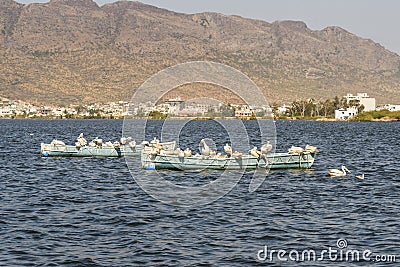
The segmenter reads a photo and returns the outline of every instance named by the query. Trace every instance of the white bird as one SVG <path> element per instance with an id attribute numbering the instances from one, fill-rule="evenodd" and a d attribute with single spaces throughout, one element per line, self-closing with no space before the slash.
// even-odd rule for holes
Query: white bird
<path id="1" fill-rule="evenodd" d="M 361 180 L 364 180 L 364 174 L 360 175 L 355 177 L 359 179 Z"/>
<path id="2" fill-rule="evenodd" d="M 201 151 L 200 151 L 202 155 L 207 156 L 211 155 L 210 154 L 210 149 L 208 145 L 206 143 L 204 139 L 203 138 L 200 142 L 201 146 L 202 145 L 201 147 Z"/>
<path id="3" fill-rule="evenodd" d="M 269 141 L 267 141 L 267 143 L 261 146 L 261 150 L 262 154 L 266 154 L 271 151 L 272 151 L 273 148 Z"/>
<path id="4" fill-rule="evenodd" d="M 188 148 L 187 148 L 182 152 L 184 152 L 184 156 L 187 157 L 191 157 L 192 155 L 192 151 Z"/>
<path id="5" fill-rule="evenodd" d="M 177 150 L 177 154 L 179 158 L 184 158 L 185 156 L 184 151 L 179 148 Z"/>
<path id="6" fill-rule="evenodd" d="M 232 152 L 232 147 L 230 145 L 226 144 L 224 147 L 224 150 L 227 155 L 232 155 L 233 151 Z"/>
<path id="7" fill-rule="evenodd" d="M 64 142 L 62 141 L 61 141 L 54 139 L 53 141 L 52 139 L 51 145 L 56 146 L 66 146 Z"/>
<path id="8" fill-rule="evenodd" d="M 160 141 L 155 137 L 154 138 L 152 141 L 149 142 L 154 145 L 155 144 L 159 144 Z"/>
<path id="9" fill-rule="evenodd" d="M 103 143 L 101 138 L 100 140 L 97 136 L 92 142 L 94 142 L 96 145 L 97 146 L 101 147 Z"/>
<path id="10" fill-rule="evenodd" d="M 213 150 L 210 150 L 209 156 L 212 157 L 213 157 L 217 156 L 217 152 Z"/>
<path id="11" fill-rule="evenodd" d="M 86 139 L 83 137 L 83 133 L 82 133 L 78 136 L 77 141 L 78 142 L 80 147 L 83 146 L 85 146 L 87 143 Z"/>
<path id="12" fill-rule="evenodd" d="M 128 143 L 129 147 L 134 148 L 136 147 L 136 141 L 134 140 L 132 141 L 131 141 Z"/>
<path id="13" fill-rule="evenodd" d="M 305 148 L 306 152 L 314 153 L 317 153 L 318 151 L 317 147 L 308 145 L 307 144 Z"/>
<path id="14" fill-rule="evenodd" d="M 250 155 L 254 156 L 252 157 L 257 157 L 257 159 L 260 155 L 260 153 L 257 149 L 257 147 L 252 148 L 254 149 L 249 150 Z"/>
<path id="15" fill-rule="evenodd" d="M 350 171 L 344 166 L 341 167 L 342 171 L 341 171 L 337 169 L 329 169 L 328 171 L 328 175 L 333 177 L 337 177 L 346 176 L 347 173 L 345 172 L 351 173 L 351 171 Z"/>
<path id="16" fill-rule="evenodd" d="M 127 143 L 128 139 L 124 137 L 121 137 L 120 140 L 120 144 L 125 145 Z"/>
<path id="17" fill-rule="evenodd" d="M 141 146 L 146 147 L 144 146 L 149 146 L 150 143 L 147 141 L 143 141 L 141 144 Z"/>
<path id="18" fill-rule="evenodd" d="M 119 147 L 120 149 L 120 142 L 116 141 L 113 143 L 113 147 L 118 149 Z"/>
<path id="19" fill-rule="evenodd" d="M 232 157 L 237 158 L 235 159 L 239 159 L 242 158 L 243 154 L 240 152 L 236 151 L 232 153 Z"/>
<path id="20" fill-rule="evenodd" d="M 288 151 L 289 154 L 300 154 L 304 152 L 304 149 L 300 147 L 298 147 L 292 146 Z"/>

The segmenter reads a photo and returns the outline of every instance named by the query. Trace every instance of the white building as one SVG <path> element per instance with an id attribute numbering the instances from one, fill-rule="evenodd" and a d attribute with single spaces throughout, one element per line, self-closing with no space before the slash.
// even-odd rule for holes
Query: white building
<path id="1" fill-rule="evenodd" d="M 291 106 L 289 105 L 284 104 L 281 106 L 279 106 L 277 110 L 279 116 L 280 115 L 284 115 L 289 112 L 290 112 L 290 110 Z"/>
<path id="2" fill-rule="evenodd" d="M 7 117 L 13 115 L 11 109 L 8 107 L 3 107 L 1 108 L 0 109 L 0 117 Z"/>
<path id="3" fill-rule="evenodd" d="M 385 109 L 393 112 L 396 111 L 400 111 L 400 105 L 397 105 L 387 104 L 381 107 L 378 107 L 377 110 L 383 110 Z"/>
<path id="4" fill-rule="evenodd" d="M 168 113 L 171 114 L 176 115 L 182 110 L 185 108 L 185 103 L 178 95 L 178 97 L 170 99 L 169 99 L 166 101 L 165 102 L 166 105 L 168 105 Z"/>
<path id="5" fill-rule="evenodd" d="M 235 117 L 243 118 L 247 118 L 251 117 L 254 113 L 254 112 L 249 106 L 245 105 L 244 105 L 237 109 L 235 109 Z"/>
<path id="6" fill-rule="evenodd" d="M 376 99 L 374 98 L 369 97 L 367 93 L 357 93 L 357 95 L 356 96 L 350 93 L 345 96 L 343 96 L 347 99 L 347 103 L 348 103 L 353 100 L 354 101 L 358 101 L 359 104 L 364 106 L 364 110 L 362 111 L 374 111 L 376 108 Z"/>
<path id="7" fill-rule="evenodd" d="M 335 119 L 340 120 L 347 120 L 351 118 L 352 118 L 358 114 L 358 111 L 356 107 L 351 107 L 346 110 L 344 109 L 335 110 Z"/>

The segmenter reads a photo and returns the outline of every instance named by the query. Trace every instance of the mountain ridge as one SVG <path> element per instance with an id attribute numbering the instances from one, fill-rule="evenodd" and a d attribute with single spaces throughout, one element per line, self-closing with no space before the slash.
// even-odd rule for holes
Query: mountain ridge
<path id="1" fill-rule="evenodd" d="M 43 103 L 64 104 L 113 100 L 129 100 L 136 88 L 152 75 L 166 67 L 189 61 L 208 60 L 226 64 L 244 72 L 261 88 L 270 101 L 282 102 L 305 98 L 329 98 L 347 93 L 366 92 L 382 103 L 400 102 L 400 56 L 369 39 L 361 38 L 337 26 L 329 26 L 321 30 L 312 30 L 302 21 L 281 21 L 269 22 L 211 12 L 192 14 L 178 13 L 138 2 L 120 1 L 99 6 L 92 0 L 52 0 L 47 3 L 26 5 L 7 0 L 0 3 L 0 61 L 3 66 L 0 70 L 0 81 L 1 95 L 5 97 Z"/>

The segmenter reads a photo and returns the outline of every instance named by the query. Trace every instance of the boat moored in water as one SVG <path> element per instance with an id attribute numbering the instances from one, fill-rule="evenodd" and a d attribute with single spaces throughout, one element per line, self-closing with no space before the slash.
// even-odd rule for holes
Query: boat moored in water
<path id="1" fill-rule="evenodd" d="M 301 149 L 292 147 L 288 153 L 262 153 L 253 149 L 249 151 L 249 155 L 242 155 L 242 153 L 236 152 L 229 155 L 219 155 L 207 156 L 198 154 L 193 156 L 192 155 L 186 156 L 179 151 L 179 149 L 174 152 L 171 151 L 167 153 L 163 152 L 159 153 L 144 151 L 141 152 L 141 160 L 142 168 L 151 170 L 156 169 L 185 170 L 245 170 L 252 170 L 260 168 L 279 169 L 309 169 L 313 165 L 317 149 L 311 146 L 306 146 L 306 149 Z"/>
<path id="2" fill-rule="evenodd" d="M 142 150 L 148 147 L 157 146 L 161 146 L 165 150 L 174 150 L 176 145 L 176 141 L 170 142 L 160 143 L 156 138 L 150 142 L 145 141 L 140 144 L 136 144 L 136 142 L 131 140 L 131 138 L 121 138 L 121 140 L 113 143 L 107 142 L 103 144 L 102 140 L 97 137 L 91 142 L 88 145 L 82 134 L 77 139 L 76 145 L 66 145 L 63 141 L 54 140 L 49 144 L 42 143 L 40 152 L 43 157 L 108 157 L 139 156 Z"/>

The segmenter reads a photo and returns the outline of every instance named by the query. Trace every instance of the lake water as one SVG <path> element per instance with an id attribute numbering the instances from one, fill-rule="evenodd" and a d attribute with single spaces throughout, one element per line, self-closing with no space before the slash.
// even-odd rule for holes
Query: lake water
<path id="1" fill-rule="evenodd" d="M 271 172 L 255 193 L 247 192 L 251 174 L 247 173 L 227 195 L 208 205 L 188 208 L 166 205 L 145 193 L 132 177 L 123 158 L 103 159 L 79 158 L 41 158 L 39 154 L 40 144 L 56 138 L 72 143 L 80 132 L 86 133 L 89 139 L 99 136 L 106 140 L 121 137 L 122 120 L 0 120 L 0 202 L 0 266 L 267 266 L 398 266 L 400 259 L 400 164 L 399 141 L 400 123 L 370 123 L 283 121 L 276 122 L 277 151 L 286 151 L 291 145 L 302 146 L 308 144 L 317 146 L 319 150 L 313 169 L 308 171 L 286 170 Z M 361 251 L 370 250 L 373 255 L 397 255 L 397 263 L 335 260 L 295 262 L 257 258 L 258 252 L 267 246 L 269 250 L 314 250 L 318 253 L 326 248 L 338 249 L 337 239 L 345 239 L 348 248 Z M 193 144 L 195 150 L 201 138 L 212 136 L 219 150 L 227 140 L 225 134 L 211 121 L 197 121 L 185 128 L 180 145 L 184 147 Z M 219 172 L 170 172 L 163 173 L 175 182 L 203 183 L 215 179 Z M 346 178 L 327 178 L 327 168 L 339 168 L 345 164 L 353 173 Z M 245 122 L 250 133 L 254 122 Z M 365 181 L 354 178 L 364 172 Z M 154 122 L 154 135 L 158 124 Z"/>

